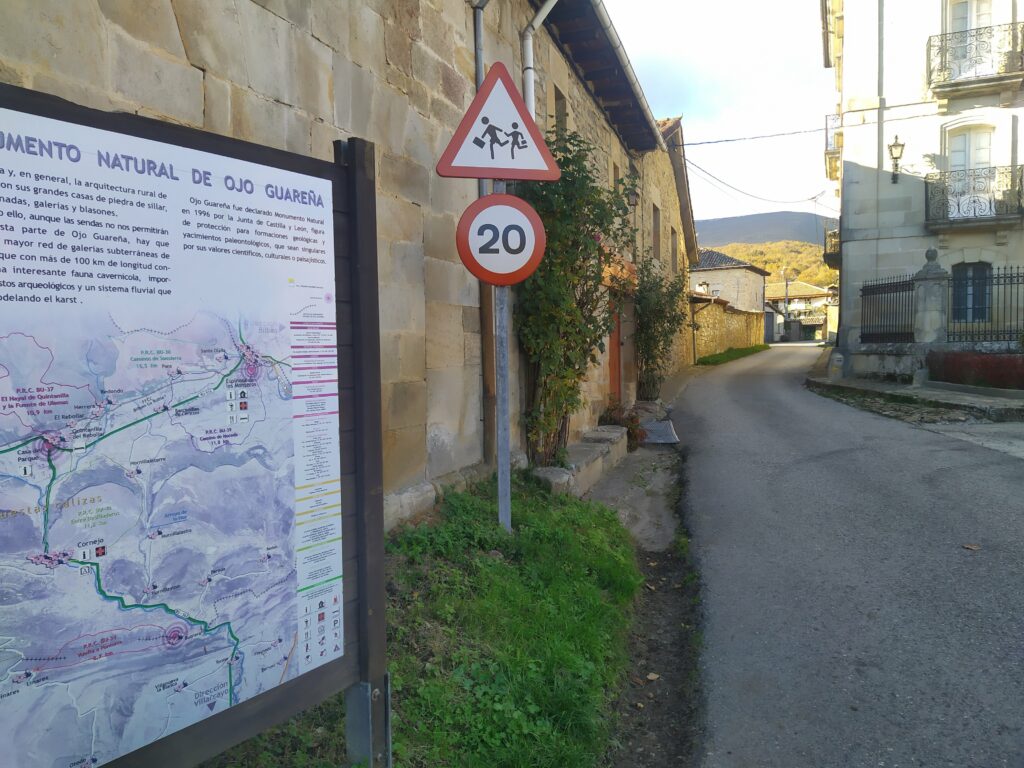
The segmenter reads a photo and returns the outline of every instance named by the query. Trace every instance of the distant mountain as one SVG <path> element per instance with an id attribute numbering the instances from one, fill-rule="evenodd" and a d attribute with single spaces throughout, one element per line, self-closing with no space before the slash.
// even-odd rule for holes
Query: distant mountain
<path id="1" fill-rule="evenodd" d="M 749 243 L 753 244 L 786 241 L 794 241 L 823 244 L 825 230 L 838 227 L 837 220 L 811 213 L 797 212 L 775 212 L 770 213 L 702 220 L 696 222 L 699 246 L 712 247 L 734 243 Z"/>

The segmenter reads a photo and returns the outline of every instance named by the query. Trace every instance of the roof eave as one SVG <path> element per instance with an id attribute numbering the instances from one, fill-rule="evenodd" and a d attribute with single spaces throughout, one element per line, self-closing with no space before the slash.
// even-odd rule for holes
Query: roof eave
<path id="1" fill-rule="evenodd" d="M 552 8 L 544 24 L 555 44 L 574 68 L 595 102 L 604 112 L 608 120 L 628 150 L 641 153 L 666 148 L 645 96 L 619 37 L 601 0 L 562 0 Z M 590 48 L 590 58 L 578 55 L 573 48 Z M 608 86 L 614 93 L 602 95 L 602 85 Z M 623 97 L 623 103 L 613 104 L 616 95 Z M 539 5 L 539 0 L 530 0 L 535 7 Z M 614 61 L 609 60 L 608 53 L 613 54 Z M 596 74 L 600 74 L 604 79 L 597 79 Z"/>

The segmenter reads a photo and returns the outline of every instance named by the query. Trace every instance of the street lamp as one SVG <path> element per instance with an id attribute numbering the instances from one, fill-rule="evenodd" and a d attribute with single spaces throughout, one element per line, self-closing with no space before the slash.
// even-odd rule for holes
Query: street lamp
<path id="1" fill-rule="evenodd" d="M 902 158 L 905 144 L 900 142 L 897 134 L 893 142 L 887 146 L 892 163 L 892 183 L 896 184 L 898 180 L 900 168 L 900 162 Z"/>

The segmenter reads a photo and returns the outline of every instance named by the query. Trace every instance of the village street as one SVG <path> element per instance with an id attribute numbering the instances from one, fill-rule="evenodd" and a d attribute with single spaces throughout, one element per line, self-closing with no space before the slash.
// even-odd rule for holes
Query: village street
<path id="1" fill-rule="evenodd" d="M 843 405 L 805 390 L 801 382 L 821 350 L 814 346 L 779 346 L 696 377 L 677 402 L 672 420 L 687 450 L 687 521 L 703 581 L 704 634 L 701 667 L 707 714 L 699 764 L 708 768 L 823 766 L 1017 767 L 1024 763 L 1021 705 L 1024 700 L 1024 463 L 1012 456 Z"/>

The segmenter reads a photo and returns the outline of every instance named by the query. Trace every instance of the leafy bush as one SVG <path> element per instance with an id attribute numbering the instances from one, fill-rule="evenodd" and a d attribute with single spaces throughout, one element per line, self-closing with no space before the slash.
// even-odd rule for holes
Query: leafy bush
<path id="1" fill-rule="evenodd" d="M 571 132 L 549 134 L 548 143 L 562 171 L 559 182 L 519 184 L 517 191 L 532 204 L 542 218 L 547 234 L 546 254 L 537 271 L 517 287 L 516 326 L 519 340 L 529 362 L 528 379 L 527 442 L 531 463 L 550 466 L 567 441 L 569 416 L 582 406 L 580 386 L 591 365 L 595 364 L 613 325 L 616 292 L 606 285 L 618 255 L 633 251 L 636 235 L 629 221 L 629 195 L 636 182 L 630 178 L 609 190 L 593 159 L 593 146 L 579 135 Z"/>
<path id="2" fill-rule="evenodd" d="M 636 328 L 634 333 L 635 355 L 638 377 L 638 400 L 656 400 L 659 396 L 666 369 L 671 361 L 672 344 L 674 339 L 686 320 L 686 288 L 685 273 L 667 276 L 660 261 L 653 259 L 643 259 L 637 265 L 637 283 L 635 297 Z"/>

